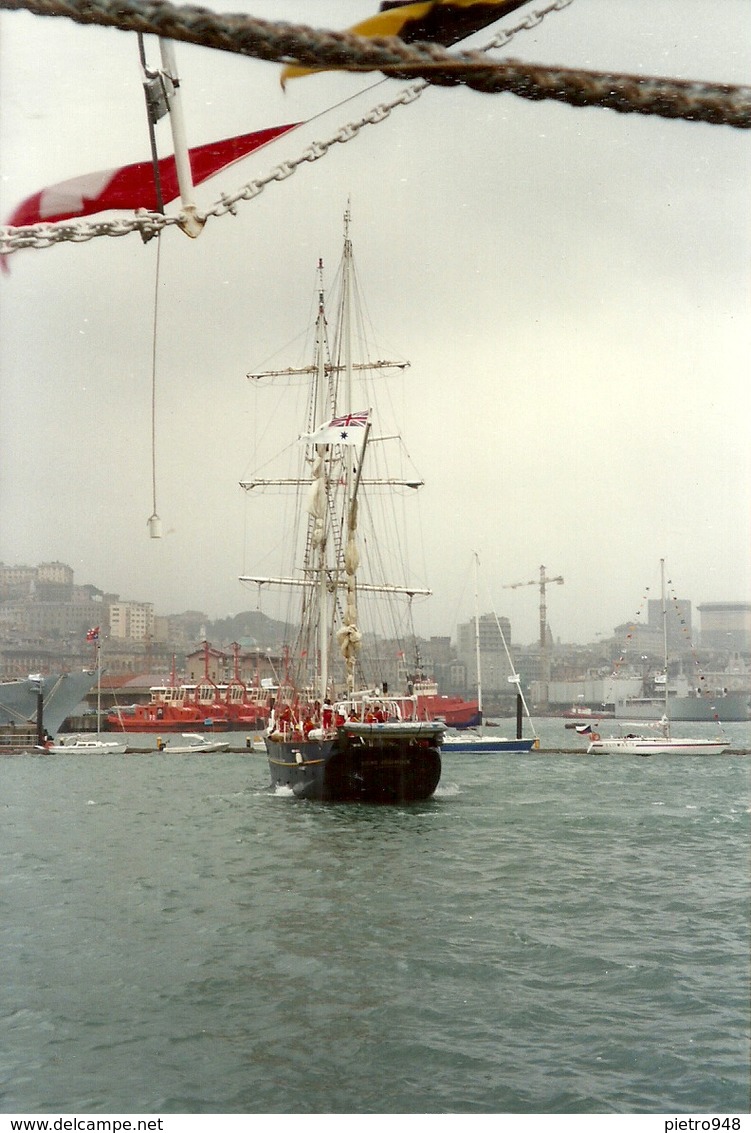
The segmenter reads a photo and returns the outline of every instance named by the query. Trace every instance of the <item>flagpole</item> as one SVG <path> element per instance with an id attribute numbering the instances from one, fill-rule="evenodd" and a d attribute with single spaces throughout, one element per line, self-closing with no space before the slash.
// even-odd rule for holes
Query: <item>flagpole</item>
<path id="1" fill-rule="evenodd" d="M 159 39 L 163 69 L 169 80 L 166 91 L 175 156 L 176 169 L 183 210 L 181 227 L 192 238 L 197 238 L 203 227 L 204 221 L 198 215 L 196 205 L 193 198 L 193 186 L 180 93 L 180 88 L 173 43 L 167 39 Z"/>
<path id="2" fill-rule="evenodd" d="M 99 636 L 97 635 L 96 645 L 97 677 L 97 738 L 99 738 L 101 730 L 101 650 Z"/>

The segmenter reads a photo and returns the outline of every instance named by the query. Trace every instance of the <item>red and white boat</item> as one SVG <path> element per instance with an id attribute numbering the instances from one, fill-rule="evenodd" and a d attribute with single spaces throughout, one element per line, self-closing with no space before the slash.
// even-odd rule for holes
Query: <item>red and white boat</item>
<path id="1" fill-rule="evenodd" d="M 479 700 L 465 700 L 461 697 L 440 694 L 437 682 L 421 676 L 408 683 L 409 695 L 398 698 L 403 718 L 431 721 L 443 721 L 449 728 L 460 729 L 477 726 L 483 721 Z"/>

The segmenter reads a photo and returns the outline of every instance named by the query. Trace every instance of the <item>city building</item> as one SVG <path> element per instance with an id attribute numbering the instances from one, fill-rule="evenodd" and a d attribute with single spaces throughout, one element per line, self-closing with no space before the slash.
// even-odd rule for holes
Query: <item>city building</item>
<path id="1" fill-rule="evenodd" d="M 117 601 L 111 603 L 109 607 L 109 635 L 114 639 L 137 641 L 143 641 L 153 639 L 154 633 L 154 608 L 152 603 L 128 601 Z"/>
<path id="2" fill-rule="evenodd" d="M 751 651 L 751 603 L 737 602 L 703 603 L 697 607 L 701 617 L 700 644 L 705 648 L 728 652 L 739 652 L 746 653 Z"/>
<path id="3" fill-rule="evenodd" d="M 506 694 L 515 696 L 515 690 L 509 685 L 508 678 L 513 672 L 506 652 L 511 646 L 511 627 L 508 618 L 496 618 L 495 613 L 486 613 L 479 616 L 477 627 L 474 619 L 457 626 L 457 654 L 465 668 L 468 691 L 474 689 L 478 685 L 477 642 L 479 635 L 479 652 L 483 695 Z"/>

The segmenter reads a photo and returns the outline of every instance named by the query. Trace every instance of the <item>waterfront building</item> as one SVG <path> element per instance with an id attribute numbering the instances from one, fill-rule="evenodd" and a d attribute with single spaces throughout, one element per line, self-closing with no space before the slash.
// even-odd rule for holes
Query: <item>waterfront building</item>
<path id="1" fill-rule="evenodd" d="M 701 616 L 701 626 L 700 639 L 702 647 L 725 652 L 735 652 L 748 653 L 751 649 L 751 603 L 743 602 L 718 602 L 701 604 L 697 608 Z"/>

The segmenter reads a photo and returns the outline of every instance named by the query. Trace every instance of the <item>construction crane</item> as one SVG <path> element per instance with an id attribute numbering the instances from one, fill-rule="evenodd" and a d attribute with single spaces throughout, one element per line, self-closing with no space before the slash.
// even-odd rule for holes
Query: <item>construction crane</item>
<path id="1" fill-rule="evenodd" d="M 546 567 L 541 565 L 539 580 L 534 580 L 512 584 L 505 584 L 503 588 L 515 589 L 524 586 L 539 586 L 540 592 L 540 648 L 544 653 L 547 649 L 547 617 L 546 594 L 546 586 L 553 583 L 563 584 L 564 580 L 562 576 L 551 577 L 546 575 Z"/>

